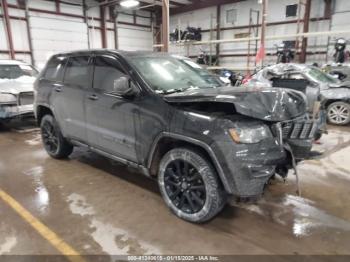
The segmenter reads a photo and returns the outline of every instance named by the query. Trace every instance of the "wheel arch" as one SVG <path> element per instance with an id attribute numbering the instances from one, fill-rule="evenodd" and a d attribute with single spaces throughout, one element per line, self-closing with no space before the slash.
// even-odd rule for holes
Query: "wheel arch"
<path id="1" fill-rule="evenodd" d="M 331 104 L 332 104 L 336 102 L 343 102 L 349 104 L 350 104 L 350 99 L 330 99 L 326 101 L 325 106 L 327 110 L 328 108 Z"/>
<path id="2" fill-rule="evenodd" d="M 147 166 L 152 176 L 156 176 L 158 172 L 158 165 L 161 159 L 169 150 L 180 147 L 185 147 L 192 148 L 197 150 L 201 153 L 210 161 L 218 175 L 220 181 L 225 189 L 226 192 L 232 194 L 232 190 L 230 186 L 222 168 L 215 154 L 209 145 L 202 141 L 189 137 L 177 134 L 167 132 L 163 132 L 157 136 L 152 145 L 147 162 Z"/>
<path id="3" fill-rule="evenodd" d="M 42 118 L 46 115 L 48 114 L 54 116 L 53 110 L 48 106 L 46 105 L 38 105 L 36 108 L 36 113 L 35 113 L 37 124 L 40 126 Z"/>

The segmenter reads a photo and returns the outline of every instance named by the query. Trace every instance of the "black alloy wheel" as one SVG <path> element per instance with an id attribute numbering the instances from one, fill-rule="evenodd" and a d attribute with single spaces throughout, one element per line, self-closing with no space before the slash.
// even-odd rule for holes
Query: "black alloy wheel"
<path id="1" fill-rule="evenodd" d="M 164 180 L 166 191 L 173 204 L 178 208 L 184 212 L 189 214 L 193 214 L 197 212 L 202 209 L 205 203 L 206 199 L 206 192 L 204 182 L 200 175 L 195 167 L 186 161 L 182 160 L 175 160 L 169 163 L 164 175 Z"/>
<path id="2" fill-rule="evenodd" d="M 73 146 L 63 137 L 59 127 L 56 122 L 54 117 L 48 114 L 43 117 L 40 125 L 43 144 L 45 149 L 50 156 L 57 159 L 67 158 L 73 151 Z"/>
<path id="3" fill-rule="evenodd" d="M 58 148 L 58 137 L 54 127 L 52 123 L 48 121 L 47 121 L 43 123 L 41 130 L 42 134 L 42 138 L 44 146 L 48 153 L 54 154 L 57 152 Z"/>
<path id="4" fill-rule="evenodd" d="M 160 162 L 158 174 L 158 182 L 161 193 L 165 202 L 174 214 L 179 217 L 190 222 L 199 223 L 207 221 L 214 217 L 222 210 L 226 203 L 226 193 L 218 177 L 216 172 L 211 163 L 201 152 L 196 149 L 182 148 L 175 148 L 166 153 Z"/>

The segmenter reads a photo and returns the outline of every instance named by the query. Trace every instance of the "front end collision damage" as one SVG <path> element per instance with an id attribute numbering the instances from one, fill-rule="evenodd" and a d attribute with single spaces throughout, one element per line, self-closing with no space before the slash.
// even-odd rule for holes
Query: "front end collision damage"
<path id="1" fill-rule="evenodd" d="M 1 105 L 0 103 L 0 121 L 5 121 L 13 119 L 19 117 L 29 116 L 33 116 L 33 108 L 32 104 L 30 107 L 29 105 L 25 106 L 18 106 L 17 104 L 13 105 Z"/>
<path id="2" fill-rule="evenodd" d="M 34 98 L 33 87 L 32 82 L 34 78 L 30 78 L 31 82 L 27 83 L 23 83 L 19 81 L 4 81 L 0 83 L 0 120 L 4 121 L 9 120 L 13 118 L 25 116 L 31 116 L 35 113 L 33 112 L 34 104 Z"/>
<path id="3" fill-rule="evenodd" d="M 232 91 L 232 89 L 222 88 L 211 93 L 210 90 L 195 90 L 164 96 L 166 102 L 181 109 L 172 121 L 171 130 L 175 133 L 184 133 L 189 137 L 199 137 L 209 148 L 211 155 L 215 155 L 214 166 L 219 166 L 222 171 L 218 172 L 227 192 L 240 198 L 246 198 L 257 197 L 261 195 L 267 182 L 276 174 L 286 177 L 289 169 L 295 168 L 295 163 L 308 157 L 312 144 L 313 136 L 316 129 L 316 124 L 307 118 L 305 96 L 299 92 L 288 90 L 265 89 L 261 90 L 253 87 Z M 271 136 L 267 136 L 260 141 L 251 143 L 241 143 L 234 141 L 230 135 L 229 129 L 256 129 L 260 127 L 266 127 L 271 131 Z M 197 130 L 192 129 L 196 126 Z"/>

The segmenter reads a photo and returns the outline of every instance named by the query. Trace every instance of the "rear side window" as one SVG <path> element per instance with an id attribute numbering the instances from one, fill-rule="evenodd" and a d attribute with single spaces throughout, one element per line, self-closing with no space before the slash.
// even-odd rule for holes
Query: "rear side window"
<path id="1" fill-rule="evenodd" d="M 64 72 L 64 67 L 66 63 L 67 59 L 68 58 L 62 57 L 53 57 L 48 63 L 44 76 L 45 79 L 55 81 L 62 81 Z"/>
<path id="2" fill-rule="evenodd" d="M 95 58 L 94 69 L 95 67 L 94 76 L 93 87 L 104 91 L 109 92 L 113 91 L 115 81 L 119 79 L 121 77 L 127 75 L 121 67 L 117 59 L 111 56 L 98 56 Z"/>
<path id="3" fill-rule="evenodd" d="M 64 78 L 64 82 L 69 84 L 87 88 L 91 86 L 91 68 L 89 64 L 89 60 L 91 58 L 88 56 L 78 56 L 76 57 L 70 57 L 67 63 Z"/>

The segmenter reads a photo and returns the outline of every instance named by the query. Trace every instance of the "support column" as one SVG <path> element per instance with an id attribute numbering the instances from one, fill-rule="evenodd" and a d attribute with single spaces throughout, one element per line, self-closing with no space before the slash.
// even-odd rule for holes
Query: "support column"
<path id="1" fill-rule="evenodd" d="M 309 26 L 311 7 L 311 0 L 306 0 L 305 9 L 304 20 L 303 33 L 308 33 L 309 31 Z M 308 44 L 308 39 L 307 37 L 303 37 L 302 42 L 301 51 L 299 59 L 300 64 L 301 63 L 305 63 L 306 61 L 307 50 Z"/>
<path id="2" fill-rule="evenodd" d="M 4 16 L 5 24 L 5 26 L 7 37 L 9 49 L 9 54 L 11 59 L 15 59 L 15 54 L 13 41 L 12 34 L 10 19 L 8 11 L 8 5 L 7 0 L 1 0 L 2 7 Z"/>
<path id="3" fill-rule="evenodd" d="M 102 48 L 107 48 L 107 40 L 106 23 L 106 17 L 105 6 L 100 6 L 100 10 L 101 26 L 101 36 L 102 44 Z"/>
<path id="4" fill-rule="evenodd" d="M 162 51 L 164 52 L 168 52 L 169 48 L 169 0 L 162 0 L 162 45 L 163 43 Z"/>
<path id="5" fill-rule="evenodd" d="M 267 23 L 267 16 L 268 16 L 267 12 L 268 0 L 262 0 L 263 7 L 262 10 L 262 21 L 261 34 L 260 49 L 262 49 L 264 53 L 264 54 L 261 61 L 262 65 L 264 65 L 265 51 L 266 53 L 265 48 L 266 47 L 265 44 L 266 31 Z"/>
<path id="6" fill-rule="evenodd" d="M 221 34 L 221 5 L 218 5 L 217 8 L 216 26 L 216 39 L 219 40 L 220 40 Z M 217 44 L 216 47 L 216 53 L 217 65 L 219 65 L 220 61 L 219 62 L 220 52 L 220 44 Z"/>
<path id="7" fill-rule="evenodd" d="M 88 19 L 88 14 L 87 14 L 88 12 L 87 7 L 86 0 L 83 0 L 83 9 L 84 23 L 86 24 L 87 30 L 87 40 L 88 48 L 89 50 L 91 46 L 90 41 L 90 35 Z"/>
<path id="8" fill-rule="evenodd" d="M 114 9 L 110 8 L 111 18 L 113 19 L 114 31 L 114 39 L 115 49 L 119 49 L 119 45 L 118 28 L 118 16 L 119 14 L 117 10 L 112 10 Z"/>
<path id="9" fill-rule="evenodd" d="M 60 13 L 60 4 L 59 0 L 55 0 L 55 5 L 57 14 L 58 13 Z"/>
<path id="10" fill-rule="evenodd" d="M 36 65 L 35 62 L 33 49 L 33 45 L 31 31 L 30 21 L 29 12 L 28 1 L 30 0 L 26 0 L 25 3 L 25 10 L 26 24 L 28 39 L 29 47 L 30 51 L 31 61 L 32 65 Z"/>
<path id="11" fill-rule="evenodd" d="M 325 3 L 324 16 L 326 19 L 331 19 L 332 13 L 332 0 L 324 0 Z"/>

